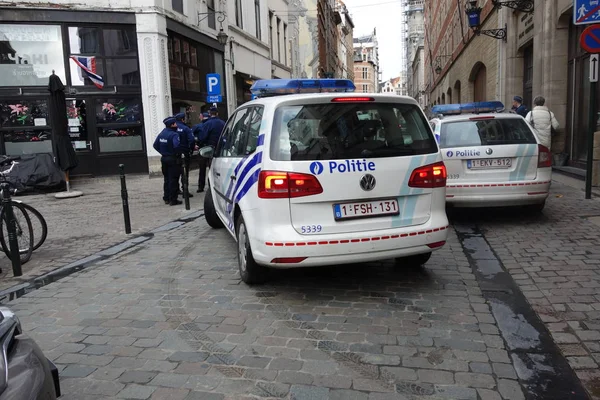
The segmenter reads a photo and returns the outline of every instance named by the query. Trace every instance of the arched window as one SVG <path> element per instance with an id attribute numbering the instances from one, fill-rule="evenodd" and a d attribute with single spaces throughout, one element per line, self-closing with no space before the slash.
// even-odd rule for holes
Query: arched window
<path id="1" fill-rule="evenodd" d="M 473 82 L 473 101 L 477 102 L 482 101 L 487 101 L 487 72 L 486 67 L 483 63 L 479 62 L 473 66 L 470 76 L 470 81 Z"/>

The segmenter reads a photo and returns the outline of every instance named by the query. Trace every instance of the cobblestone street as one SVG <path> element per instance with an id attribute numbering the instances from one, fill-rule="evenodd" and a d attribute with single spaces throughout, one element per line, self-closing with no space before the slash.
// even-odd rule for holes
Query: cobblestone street
<path id="1" fill-rule="evenodd" d="M 273 271 L 268 285 L 250 287 L 239 281 L 234 240 L 223 230 L 210 230 L 202 217 L 157 232 L 144 242 L 6 304 L 20 316 L 25 332 L 32 336 L 61 370 L 61 383 L 65 399 L 247 399 L 254 398 L 379 400 L 396 399 L 463 399 L 467 400 L 570 399 L 600 398 L 600 328 L 599 261 L 600 236 L 594 216 L 600 216 L 600 202 L 583 200 L 583 192 L 555 181 L 546 210 L 542 215 L 508 212 L 451 212 L 454 229 L 445 248 L 435 253 L 424 270 L 408 270 L 395 267 L 391 262 L 304 270 Z M 156 220 L 150 211 L 138 211 L 139 229 L 151 229 L 185 215 L 185 208 L 165 208 L 169 211 Z M 113 232 L 106 232 L 98 240 L 114 235 L 120 239 L 120 195 L 117 182 L 114 198 Z M 83 207 L 85 197 L 73 200 Z M 156 194 L 146 195 L 154 205 Z M 69 262 L 79 258 L 68 253 Z"/>
<path id="2" fill-rule="evenodd" d="M 31 260 L 23 266 L 23 276 L 14 279 L 9 259 L 2 254 L 0 291 L 86 257 L 172 221 L 186 216 L 198 211 L 202 207 L 203 195 L 196 194 L 198 170 L 190 173 L 191 192 L 195 195 L 190 200 L 190 210 L 186 211 L 184 205 L 173 207 L 165 206 L 162 200 L 162 178 L 149 179 L 147 175 L 135 175 L 127 176 L 127 183 L 131 217 L 132 235 L 126 235 L 124 226 L 120 184 L 119 176 L 112 177 L 78 180 L 73 181 L 72 190 L 82 191 L 84 196 L 76 198 L 59 200 L 54 197 L 55 193 L 20 196 L 16 198 L 38 209 L 48 222 L 48 237 L 45 243 L 33 253 Z"/>

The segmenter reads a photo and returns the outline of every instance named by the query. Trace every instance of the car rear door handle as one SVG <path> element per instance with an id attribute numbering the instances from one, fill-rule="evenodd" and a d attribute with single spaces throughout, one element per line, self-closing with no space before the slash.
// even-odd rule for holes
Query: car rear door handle
<path id="1" fill-rule="evenodd" d="M 222 175 L 218 172 L 216 172 L 216 176 L 220 177 Z"/>

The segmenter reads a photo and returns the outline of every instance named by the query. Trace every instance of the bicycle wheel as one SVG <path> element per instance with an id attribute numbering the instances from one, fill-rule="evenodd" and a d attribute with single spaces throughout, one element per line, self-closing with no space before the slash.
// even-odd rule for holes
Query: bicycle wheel
<path id="1" fill-rule="evenodd" d="M 47 224 L 45 219 L 40 212 L 33 207 L 29 205 L 18 200 L 13 200 L 13 204 L 16 203 L 25 208 L 30 217 L 33 229 L 34 244 L 33 249 L 34 251 L 38 249 L 45 241 L 47 237 L 48 231 Z"/>
<path id="2" fill-rule="evenodd" d="M 13 210 L 17 223 L 17 241 L 18 241 L 21 264 L 25 264 L 31 257 L 33 250 L 34 239 L 32 226 L 30 217 L 22 206 L 17 203 L 13 203 Z M 2 208 L 0 215 L 0 222 L 1 226 L 0 233 L 0 244 L 7 257 L 11 258 L 10 249 L 8 239 L 8 222 L 5 208 Z"/>

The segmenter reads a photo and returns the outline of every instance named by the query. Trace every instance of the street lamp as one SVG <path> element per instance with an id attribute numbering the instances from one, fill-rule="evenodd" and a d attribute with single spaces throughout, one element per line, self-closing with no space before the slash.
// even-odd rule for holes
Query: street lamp
<path id="1" fill-rule="evenodd" d="M 505 43 L 507 40 L 507 23 L 504 28 L 500 29 L 481 30 L 481 14 L 482 8 L 477 6 L 478 0 L 468 0 L 465 9 L 468 19 L 469 26 L 473 31 L 477 35 L 483 34 L 487 36 L 492 37 L 496 39 L 502 39 Z"/>
<path id="2" fill-rule="evenodd" d="M 453 56 L 449 55 L 445 55 L 443 54 L 436 57 L 435 62 L 436 67 L 435 68 L 435 73 L 439 75 L 442 71 L 443 70 L 442 65 L 442 58 L 449 58 Z"/>
<path id="3" fill-rule="evenodd" d="M 222 27 L 221 27 L 219 32 L 217 35 L 217 39 L 219 43 L 220 44 L 224 46 L 225 44 L 226 46 L 229 37 L 228 36 L 224 31 Z"/>

